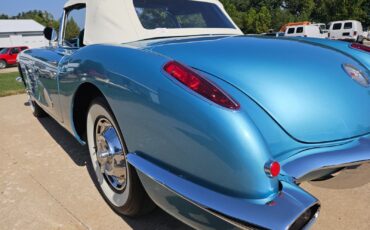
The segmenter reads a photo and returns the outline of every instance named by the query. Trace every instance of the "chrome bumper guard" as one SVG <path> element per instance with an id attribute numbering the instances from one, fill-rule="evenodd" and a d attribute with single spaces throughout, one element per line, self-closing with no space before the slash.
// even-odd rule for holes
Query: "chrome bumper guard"
<path id="1" fill-rule="evenodd" d="M 318 215 L 320 205 L 317 199 L 296 185 L 286 182 L 281 182 L 282 188 L 280 192 L 273 200 L 266 204 L 257 204 L 251 200 L 230 196 L 213 191 L 199 185 L 191 182 L 168 171 L 139 156 L 134 153 L 129 153 L 127 157 L 128 162 L 140 172 L 165 188 L 173 192 L 182 198 L 213 215 L 239 228 L 245 229 L 256 228 L 280 230 L 281 229 L 295 229 L 308 228 L 316 219 Z"/>
<path id="2" fill-rule="evenodd" d="M 289 159 L 285 162 L 282 162 L 282 170 L 284 175 L 292 178 L 294 182 L 299 183 L 305 180 L 305 176 L 312 173 L 322 170 L 338 169 L 356 165 L 359 165 L 370 162 L 370 138 L 362 138 L 352 143 L 351 142 L 351 147 L 344 149 L 334 151 L 322 152 L 308 155 L 300 157 L 299 156 L 294 159 L 290 160 Z"/>

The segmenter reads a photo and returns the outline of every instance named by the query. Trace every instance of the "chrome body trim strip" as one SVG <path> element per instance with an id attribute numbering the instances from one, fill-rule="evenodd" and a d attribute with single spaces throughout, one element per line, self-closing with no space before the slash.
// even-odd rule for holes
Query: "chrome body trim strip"
<path id="1" fill-rule="evenodd" d="M 127 154 L 127 161 L 134 167 L 149 178 L 180 196 L 193 204 L 214 215 L 240 228 L 245 229 L 253 227 L 268 229 L 287 229 L 308 209 L 319 204 L 317 199 L 296 185 L 281 181 L 282 189 L 272 201 L 262 204 L 257 200 L 234 197 L 219 193 L 197 184 L 191 182 L 182 177 L 176 175 L 158 166 L 134 153 Z M 267 217 L 269 221 L 265 221 Z"/>
<path id="2" fill-rule="evenodd" d="M 317 211 L 314 215 L 312 219 L 304 226 L 302 230 L 307 230 L 311 229 L 311 228 L 316 222 L 319 216 L 320 212 L 321 211 Z"/>
<path id="3" fill-rule="evenodd" d="M 302 182 L 303 177 L 313 172 L 322 170 L 331 169 L 342 168 L 355 165 L 359 165 L 370 162 L 370 138 L 360 138 L 355 145 L 350 148 L 333 151 L 324 152 L 312 154 L 304 156 L 285 162 L 282 163 L 282 174 L 293 178 L 296 183 Z"/>

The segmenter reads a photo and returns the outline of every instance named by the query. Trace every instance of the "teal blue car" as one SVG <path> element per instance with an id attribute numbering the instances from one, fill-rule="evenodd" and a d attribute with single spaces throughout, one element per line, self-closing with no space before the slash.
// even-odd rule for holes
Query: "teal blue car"
<path id="1" fill-rule="evenodd" d="M 365 68 L 370 69 L 370 57 L 369 59 L 370 51 L 370 47 L 359 43 L 348 43 L 350 42 L 336 40 L 322 39 L 303 37 L 296 37 L 291 39 L 296 40 L 321 46 L 325 47 L 323 48 L 335 49 L 336 51 L 344 53 L 345 55 L 349 55 L 353 58 L 357 60 L 360 64 L 365 66 Z"/>
<path id="2" fill-rule="evenodd" d="M 299 186 L 303 181 L 323 180 L 348 168 L 370 162 L 370 108 L 369 53 L 354 54 L 316 42 L 279 38 L 245 36 L 227 14 L 219 0 L 69 0 L 65 5 L 59 31 L 47 27 L 44 32 L 50 43 L 48 47 L 23 51 L 18 57 L 19 70 L 25 84 L 33 114 L 37 117 L 49 115 L 68 131 L 83 145 L 88 146 L 94 183 L 109 206 L 118 214 L 133 217 L 147 213 L 157 206 L 195 229 L 308 229 L 317 219 L 320 208 L 319 200 Z"/>

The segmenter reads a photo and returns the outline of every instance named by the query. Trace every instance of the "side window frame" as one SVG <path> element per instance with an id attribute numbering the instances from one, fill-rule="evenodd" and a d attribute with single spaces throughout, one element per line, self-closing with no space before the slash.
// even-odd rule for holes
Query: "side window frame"
<path id="1" fill-rule="evenodd" d="M 7 52 L 10 54 L 19 54 L 20 53 L 20 49 L 18 47 L 14 47 L 12 48 Z M 12 52 L 15 51 L 17 52 Z"/>
<path id="2" fill-rule="evenodd" d="M 296 32 L 296 28 L 294 27 L 290 27 L 289 29 L 288 27 L 287 34 L 295 34 Z M 294 31 L 292 32 L 289 31 Z"/>
<path id="3" fill-rule="evenodd" d="M 343 29 L 346 30 L 352 30 L 353 28 L 353 23 L 351 22 L 345 22 L 343 26 Z M 346 28 L 346 25 L 350 25 L 350 27 L 347 26 Z"/>
<path id="4" fill-rule="evenodd" d="M 341 30 L 343 29 L 343 23 L 334 23 L 333 26 L 333 30 Z M 335 27 L 336 25 L 340 25 L 341 26 L 337 29 Z"/>
<path id="5" fill-rule="evenodd" d="M 58 38 L 58 45 L 60 48 L 69 49 L 78 49 L 82 47 L 74 47 L 66 46 L 64 45 L 64 41 L 67 23 L 69 14 L 71 11 L 85 8 L 86 10 L 86 4 L 77 4 L 75 5 L 74 5 L 64 9 L 62 17 L 60 21 L 59 35 Z M 86 23 L 86 14 L 85 16 L 85 25 Z"/>
<path id="6" fill-rule="evenodd" d="M 301 27 L 297 27 L 296 29 L 296 33 L 299 34 L 305 33 L 304 32 L 304 28 L 302 25 Z"/>

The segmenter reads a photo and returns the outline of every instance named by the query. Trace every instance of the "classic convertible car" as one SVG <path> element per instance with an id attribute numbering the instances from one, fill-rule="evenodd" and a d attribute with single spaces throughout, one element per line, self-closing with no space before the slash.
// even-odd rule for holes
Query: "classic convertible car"
<path id="1" fill-rule="evenodd" d="M 87 144 L 98 188 L 106 202 L 120 215 L 136 216 L 149 212 L 157 205 L 180 220 L 197 229 L 300 229 L 310 227 L 319 215 L 320 203 L 316 198 L 298 186 L 303 181 L 322 180 L 350 166 L 355 166 L 370 162 L 370 108 L 369 67 L 348 53 L 312 42 L 264 37 L 246 37 L 230 18 L 218 0 L 71 0 L 66 2 L 59 32 L 46 27 L 45 35 L 50 41 L 50 47 L 23 51 L 18 58 L 20 71 L 35 117 L 48 114 L 74 135 L 81 144 Z M 77 23 L 80 32 L 74 31 Z"/>

